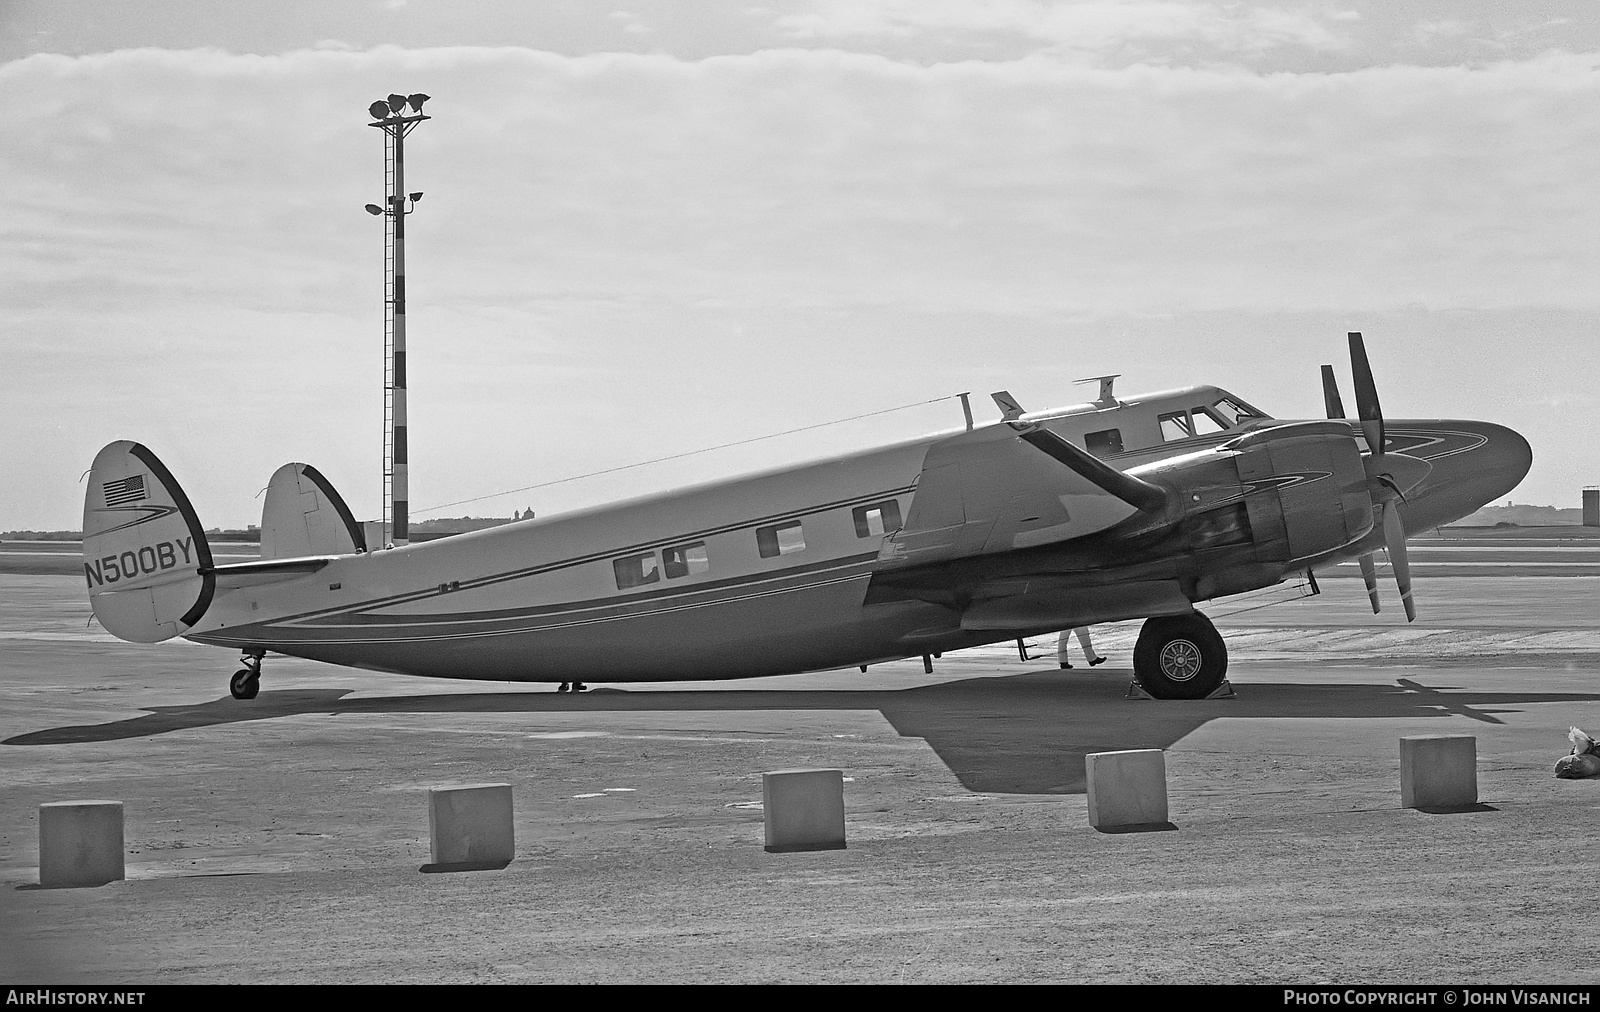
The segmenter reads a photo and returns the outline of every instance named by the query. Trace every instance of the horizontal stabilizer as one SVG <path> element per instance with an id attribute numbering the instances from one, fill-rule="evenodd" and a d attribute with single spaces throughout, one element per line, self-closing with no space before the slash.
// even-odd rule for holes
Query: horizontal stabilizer
<path id="1" fill-rule="evenodd" d="M 262 559 L 281 559 L 348 554 L 366 550 L 364 533 L 345 502 L 329 481 L 314 467 L 301 463 L 288 463 L 279 468 L 270 479 L 263 506 L 260 555 Z"/>
<path id="2" fill-rule="evenodd" d="M 229 590 L 281 582 L 298 578 L 320 571 L 338 556 L 321 556 L 290 559 L 275 559 L 229 564 L 213 567 L 203 572 L 214 576 L 219 590 Z"/>
<path id="3" fill-rule="evenodd" d="M 108 444 L 96 457 L 89 476 L 83 514 L 83 560 L 91 605 L 102 626 L 121 639 L 137 642 L 156 642 L 180 635 L 199 622 L 213 599 L 215 586 L 210 549 L 192 505 L 165 465 L 143 445 L 126 440 Z"/>

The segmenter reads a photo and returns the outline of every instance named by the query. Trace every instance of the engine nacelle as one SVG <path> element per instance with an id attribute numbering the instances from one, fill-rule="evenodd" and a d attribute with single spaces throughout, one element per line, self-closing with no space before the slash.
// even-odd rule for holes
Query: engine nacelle
<path id="1" fill-rule="evenodd" d="M 1140 474 L 1175 489 L 1184 507 L 1182 530 L 1200 566 L 1193 595 L 1198 600 L 1274 585 L 1298 564 L 1351 544 L 1368 535 L 1374 524 L 1374 506 L 1363 458 L 1349 424 L 1336 421 L 1316 421 L 1257 429 L 1206 454 L 1177 460 Z"/>
<path id="2" fill-rule="evenodd" d="M 1348 425 L 1339 421 L 1301 423 L 1259 430 L 1226 445 L 1224 450 L 1232 450 L 1259 560 L 1264 562 L 1280 560 L 1291 564 L 1330 552 L 1363 538 L 1374 525 L 1374 506 L 1361 452 Z"/>

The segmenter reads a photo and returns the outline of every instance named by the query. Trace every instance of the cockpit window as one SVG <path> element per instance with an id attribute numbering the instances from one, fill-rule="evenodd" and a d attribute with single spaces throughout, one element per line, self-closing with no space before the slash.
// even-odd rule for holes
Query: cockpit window
<path id="1" fill-rule="evenodd" d="M 1161 415 L 1158 419 L 1163 440 L 1169 442 L 1190 437 L 1194 434 L 1187 411 L 1180 411 Z"/>
<path id="2" fill-rule="evenodd" d="M 1257 411 L 1230 398 L 1224 397 L 1215 403 L 1212 409 L 1214 413 L 1222 418 L 1229 427 L 1234 427 L 1248 420 L 1261 417 L 1265 417 Z"/>
<path id="3" fill-rule="evenodd" d="M 1231 426 L 1210 409 L 1203 406 L 1196 406 L 1191 413 L 1192 424 L 1196 434 L 1203 435 L 1225 431 Z"/>

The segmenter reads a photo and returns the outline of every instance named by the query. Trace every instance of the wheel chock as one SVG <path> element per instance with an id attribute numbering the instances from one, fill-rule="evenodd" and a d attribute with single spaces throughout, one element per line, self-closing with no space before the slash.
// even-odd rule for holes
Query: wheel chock
<path id="1" fill-rule="evenodd" d="M 1216 699 L 1229 699 L 1236 698 L 1236 693 L 1229 680 L 1224 679 L 1220 685 L 1204 698 L 1209 700 Z M 1153 700 L 1157 698 L 1148 693 L 1135 677 L 1130 683 L 1125 699 L 1148 699 Z"/>

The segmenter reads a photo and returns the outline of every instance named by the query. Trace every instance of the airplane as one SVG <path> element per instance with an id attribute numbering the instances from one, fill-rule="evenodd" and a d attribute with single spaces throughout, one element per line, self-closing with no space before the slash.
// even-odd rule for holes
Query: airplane
<path id="1" fill-rule="evenodd" d="M 124 640 L 149 644 L 177 636 L 243 653 L 229 690 L 238 700 L 256 697 L 267 652 L 383 672 L 451 678 L 564 683 L 733 679 L 852 667 L 921 656 L 926 671 L 943 652 L 1107 622 L 1144 619 L 1133 655 L 1134 678 L 1158 699 L 1199 699 L 1219 689 L 1228 667 L 1225 642 L 1197 604 L 1264 588 L 1354 559 L 1360 562 L 1374 613 L 1380 606 L 1373 554 L 1386 550 L 1408 621 L 1415 618 L 1405 538 L 1461 518 L 1514 489 L 1532 465 L 1530 445 L 1509 427 L 1471 420 L 1384 420 L 1361 334 L 1349 336 L 1358 418 L 1346 419 L 1331 367 L 1322 366 L 1327 419 L 1277 420 L 1218 386 L 1194 386 L 1121 400 L 1103 376 L 1097 401 L 1031 414 L 1004 390 L 993 395 L 1002 418 L 888 446 L 403 547 L 369 546 L 345 501 L 316 468 L 293 462 L 274 473 L 264 502 L 260 560 L 217 565 L 189 498 L 159 458 L 136 441 L 114 441 L 96 455 L 85 499 L 83 552 L 89 598 L 102 627 Z"/>

